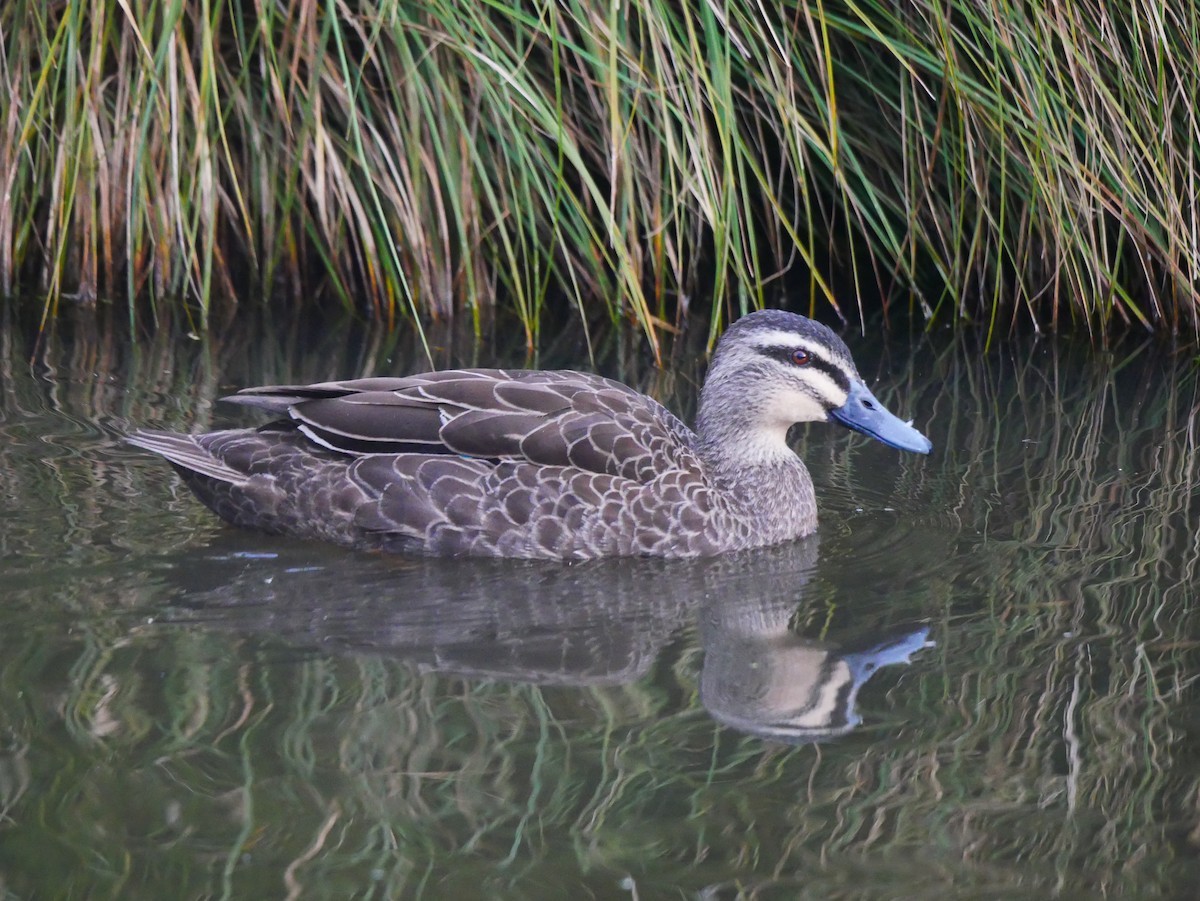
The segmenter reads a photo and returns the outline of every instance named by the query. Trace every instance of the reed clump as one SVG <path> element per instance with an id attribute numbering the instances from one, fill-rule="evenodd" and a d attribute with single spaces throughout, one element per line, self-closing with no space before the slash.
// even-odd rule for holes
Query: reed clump
<path id="1" fill-rule="evenodd" d="M 795 305 L 832 306 L 844 317 L 901 297 L 928 316 L 957 316 L 1005 329 L 1014 318 L 1047 327 L 1076 322 L 1100 338 L 1126 323 L 1196 335 L 1200 316 L 1200 226 L 1197 171 L 1200 17 L 1197 7 L 1130 0 L 980 4 L 966 0 L 671 3 L 356 0 L 329 4 L 309 0 L 11 0 L 0 8 L 0 185 L 0 293 L 42 293 L 51 315 L 61 297 L 126 296 L 131 312 L 174 298 L 206 321 L 215 306 L 250 297 L 329 298 L 381 318 L 478 316 L 500 304 L 516 310 L 533 345 L 546 308 L 636 318 L 651 341 L 697 297 L 712 305 L 714 329 L 723 312 L 776 301 L 786 289 Z"/>

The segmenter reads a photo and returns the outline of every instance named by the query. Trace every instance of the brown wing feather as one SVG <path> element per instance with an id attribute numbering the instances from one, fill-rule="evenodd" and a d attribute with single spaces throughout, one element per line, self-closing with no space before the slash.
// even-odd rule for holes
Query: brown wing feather
<path id="1" fill-rule="evenodd" d="M 491 459 L 520 457 L 523 452 L 523 439 L 532 430 L 536 429 L 545 419 L 545 414 L 484 410 L 470 410 L 450 418 L 440 430 L 441 441 L 449 448 L 457 453 L 470 456 Z"/>
<path id="2" fill-rule="evenodd" d="M 368 392 L 337 398 L 327 398 L 305 401 L 291 405 L 289 411 L 293 419 L 307 428 L 305 432 L 326 447 L 358 453 L 400 453 L 437 446 L 443 443 L 440 436 L 441 418 L 438 409 L 389 392 Z"/>
<path id="3" fill-rule="evenodd" d="M 612 380 L 590 374 L 566 371 L 454 370 L 397 378 L 374 378 L 300 386 L 277 386 L 245 390 L 232 399 L 290 416 L 312 440 L 328 448 L 352 455 L 380 453 L 429 452 L 496 460 L 528 461 L 545 466 L 562 466 L 643 481 L 667 469 L 695 467 L 694 434 L 659 403 Z"/>

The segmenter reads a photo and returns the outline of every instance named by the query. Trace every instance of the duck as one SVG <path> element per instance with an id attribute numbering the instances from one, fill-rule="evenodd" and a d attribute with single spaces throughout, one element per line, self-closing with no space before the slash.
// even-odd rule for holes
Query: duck
<path id="1" fill-rule="evenodd" d="M 735 320 L 717 341 L 701 391 L 694 429 L 654 399 L 613 380 L 591 373 L 557 370 L 463 369 L 310 384 L 246 388 L 223 400 L 263 410 L 274 418 L 262 427 L 189 434 L 138 429 L 126 437 L 130 444 L 166 459 L 201 502 L 232 525 L 361 549 L 445 556 L 477 556 L 574 561 L 611 557 L 705 557 L 798 540 L 817 529 L 817 507 L 811 475 L 788 441 L 788 430 L 797 423 L 831 421 L 895 448 L 928 455 L 933 445 L 922 433 L 887 410 L 860 377 L 846 344 L 827 325 L 784 310 L 761 310 Z"/>

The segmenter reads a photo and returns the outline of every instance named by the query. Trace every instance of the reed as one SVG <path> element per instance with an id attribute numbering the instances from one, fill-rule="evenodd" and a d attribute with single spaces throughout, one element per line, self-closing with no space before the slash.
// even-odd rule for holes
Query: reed
<path id="1" fill-rule="evenodd" d="M 814 0 L 779 4 L 474 0 L 319 2 L 315 0 L 13 0 L 0 6 L 0 81 L 11 100 L 0 109 L 0 294 L 44 295 L 48 317 L 63 298 L 127 297 L 130 318 L 180 303 L 204 326 L 215 309 L 273 297 L 277 314 L 310 303 L 338 303 L 379 319 L 482 317 L 500 304 L 519 313 L 527 345 L 536 346 L 545 310 L 576 310 L 585 324 L 599 317 L 635 319 L 655 349 L 662 330 L 700 304 L 711 310 L 713 331 L 725 314 L 781 300 L 850 317 L 900 300 L 926 314 L 975 320 L 993 333 L 1021 320 L 1049 329 L 1075 323 L 1099 339 L 1128 324 L 1195 335 L 1200 317 L 1200 227 L 1197 171 L 1200 15 L 1193 3 L 1166 8 L 1148 0 L 1082 0 L 1072 4 Z"/>

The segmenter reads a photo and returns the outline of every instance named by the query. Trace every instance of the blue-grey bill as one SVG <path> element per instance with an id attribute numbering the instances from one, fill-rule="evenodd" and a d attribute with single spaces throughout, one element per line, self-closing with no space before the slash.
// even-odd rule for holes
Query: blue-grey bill
<path id="1" fill-rule="evenodd" d="M 829 412 L 830 419 L 892 447 L 927 455 L 932 449 L 932 443 L 917 430 L 888 411 L 874 396 L 868 387 L 861 382 L 853 382 L 847 401 L 843 406 Z"/>

